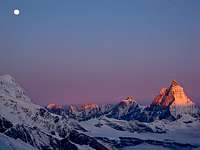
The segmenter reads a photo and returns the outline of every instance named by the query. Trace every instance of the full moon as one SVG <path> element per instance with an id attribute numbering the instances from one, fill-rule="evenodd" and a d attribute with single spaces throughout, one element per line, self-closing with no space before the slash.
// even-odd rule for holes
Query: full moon
<path id="1" fill-rule="evenodd" d="M 18 9 L 14 9 L 13 14 L 14 12 L 14 15 L 18 16 L 20 14 L 20 10 Z"/>

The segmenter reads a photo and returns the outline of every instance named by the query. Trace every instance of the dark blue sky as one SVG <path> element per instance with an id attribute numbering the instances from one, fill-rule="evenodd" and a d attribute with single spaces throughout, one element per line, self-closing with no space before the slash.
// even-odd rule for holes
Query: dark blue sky
<path id="1" fill-rule="evenodd" d="M 200 0 L 166 0 L 162 1 L 158 0 L 128 0 L 124 1 L 118 0 L 85 1 L 47 0 L 0 0 L 0 74 L 10 74 L 16 78 L 24 87 L 36 102 L 41 104 L 45 104 L 49 102 L 70 103 L 96 102 L 98 103 L 115 101 L 124 96 L 133 95 L 143 104 L 147 98 L 149 103 L 158 92 L 161 87 L 170 85 L 171 80 L 176 79 L 183 85 L 189 96 L 194 97 L 199 97 L 200 73 L 199 65 L 200 63 L 200 53 L 199 49 L 200 45 Z M 12 12 L 14 8 L 19 8 L 21 12 L 20 16 L 14 16 Z"/>

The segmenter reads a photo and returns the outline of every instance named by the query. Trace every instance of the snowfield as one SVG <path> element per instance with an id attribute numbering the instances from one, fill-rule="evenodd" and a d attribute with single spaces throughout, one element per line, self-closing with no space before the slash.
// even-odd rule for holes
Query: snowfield
<path id="1" fill-rule="evenodd" d="M 117 121 L 118 124 L 125 125 L 125 121 L 121 121 L 113 119 L 107 118 L 97 119 L 93 119 L 79 123 L 87 130 L 89 131 L 85 134 L 87 134 L 94 137 L 98 137 L 99 139 L 103 138 L 107 138 L 110 140 L 119 141 L 119 138 L 123 137 L 134 138 L 145 141 L 145 140 L 149 140 L 161 142 L 160 144 L 156 144 L 152 142 L 152 144 L 146 143 L 146 142 L 139 144 L 134 144 L 137 146 L 125 146 L 119 149 L 139 149 L 146 146 L 143 145 L 149 145 L 154 149 L 159 149 L 164 150 L 169 149 L 173 149 L 173 147 L 168 146 L 164 146 L 166 142 L 173 143 L 175 142 L 179 144 L 183 144 L 182 150 L 185 144 L 187 144 L 191 145 L 191 147 L 187 149 L 196 149 L 200 148 L 200 122 L 189 116 L 185 116 L 185 119 L 184 117 L 179 120 L 172 122 L 168 122 L 167 120 L 164 124 L 163 121 L 152 122 L 149 126 L 153 126 L 155 129 L 155 126 L 163 127 L 166 131 L 166 133 L 162 133 L 142 132 L 138 133 L 137 131 L 135 132 L 131 132 L 125 128 L 124 127 L 124 131 L 115 129 L 111 126 L 107 124 L 107 120 L 113 121 L 113 122 Z M 191 121 L 192 119 L 193 123 L 188 123 L 188 121 Z M 97 124 L 101 124 L 101 127 L 97 126 Z M 179 147 L 177 146 L 177 148 L 181 148 Z M 163 146 L 162 144 L 163 141 Z"/>

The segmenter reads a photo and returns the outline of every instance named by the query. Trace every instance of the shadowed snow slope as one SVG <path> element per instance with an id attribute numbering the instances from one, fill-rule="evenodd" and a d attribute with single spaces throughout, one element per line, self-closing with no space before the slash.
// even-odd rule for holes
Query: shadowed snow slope
<path id="1" fill-rule="evenodd" d="M 25 143 L 19 139 L 16 140 L 5 135 L 0 133 L 0 150 L 37 150 L 37 149 L 26 143 Z"/>

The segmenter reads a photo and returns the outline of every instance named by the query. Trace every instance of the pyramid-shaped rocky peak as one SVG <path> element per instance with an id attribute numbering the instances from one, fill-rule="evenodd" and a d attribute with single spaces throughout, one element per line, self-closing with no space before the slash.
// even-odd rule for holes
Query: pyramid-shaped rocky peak
<path id="1" fill-rule="evenodd" d="M 176 80 L 172 80 L 171 84 L 169 88 L 163 88 L 160 90 L 160 94 L 154 98 L 154 100 L 152 104 L 153 105 L 160 105 L 164 108 L 168 107 L 169 106 L 186 106 L 195 104 L 189 99 L 191 98 L 188 98 L 183 89 L 184 88 L 180 86 L 180 85 Z"/>

